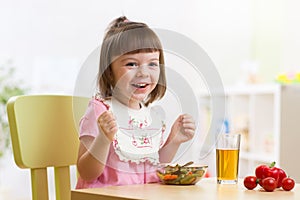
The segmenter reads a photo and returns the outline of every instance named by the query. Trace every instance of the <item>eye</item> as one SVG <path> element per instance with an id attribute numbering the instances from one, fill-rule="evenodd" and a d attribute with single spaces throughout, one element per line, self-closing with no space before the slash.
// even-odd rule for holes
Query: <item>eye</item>
<path id="1" fill-rule="evenodd" d="M 138 67 L 138 64 L 135 62 L 129 62 L 125 64 L 125 66 L 132 67 Z"/>
<path id="2" fill-rule="evenodd" d="M 154 67 L 158 67 L 160 65 L 156 62 L 151 62 L 150 61 L 149 66 Z"/>

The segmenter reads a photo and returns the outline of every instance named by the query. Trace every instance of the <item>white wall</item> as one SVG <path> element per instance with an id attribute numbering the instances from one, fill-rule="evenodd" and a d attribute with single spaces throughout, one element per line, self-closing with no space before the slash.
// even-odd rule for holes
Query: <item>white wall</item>
<path id="1" fill-rule="evenodd" d="M 60 1 L 16 0 L 6 1 L 2 0 L 0 8 L 0 23 L 1 27 L 0 48 L 0 63 L 4 63 L 6 59 L 12 59 L 20 75 L 37 92 L 62 92 L 71 91 L 80 66 L 91 52 L 100 44 L 106 26 L 114 18 L 123 14 L 127 15 L 129 19 L 146 22 L 152 27 L 167 29 L 181 33 L 189 37 L 203 47 L 215 62 L 225 82 L 232 82 L 230 71 L 238 68 L 241 63 L 249 57 L 249 50 L 251 31 L 249 24 L 249 1 L 241 2 L 237 0 L 224 1 L 198 1 L 194 0 L 187 3 L 183 1 L 165 1 L 155 0 L 146 3 L 138 0 L 128 1 L 115 0 L 107 1 L 90 0 L 86 1 L 78 1 L 66 0 Z"/>
<path id="2" fill-rule="evenodd" d="M 125 14 L 131 19 L 148 23 L 151 27 L 167 29 L 181 33 L 198 43 L 205 50 L 215 63 L 225 85 L 238 82 L 241 77 L 235 75 L 243 72 L 240 67 L 250 63 L 257 62 L 260 66 L 258 72 L 262 81 L 271 81 L 278 72 L 289 70 L 299 70 L 299 59 L 297 55 L 300 45 L 298 37 L 300 30 L 299 25 L 300 17 L 298 10 L 300 3 L 295 0 L 267 0 L 263 1 L 255 0 L 240 1 L 236 0 L 223 1 L 217 0 L 206 1 L 202 0 L 192 0 L 188 2 L 180 1 L 165 1 L 155 0 L 147 3 L 136 0 L 126 1 L 117 0 L 105 1 L 92 0 L 84 1 L 63 0 L 63 1 L 14 0 L 8 1 L 0 0 L 0 24 L 1 28 L 0 47 L 0 64 L 5 63 L 7 59 L 12 59 L 21 77 L 37 92 L 68 92 L 72 91 L 77 74 L 82 64 L 87 57 L 101 42 L 104 30 L 109 22 L 116 17 Z"/>
<path id="3" fill-rule="evenodd" d="M 283 19 L 284 21 L 282 29 L 283 30 L 282 49 L 282 57 L 281 70 L 291 71 L 300 71 L 300 58 L 299 54 L 300 50 L 300 38 L 299 40 L 300 32 L 300 15 L 299 11 L 300 7 L 300 2 L 296 0 L 290 0 L 286 1 L 283 2 L 285 2 L 283 8 L 284 8 L 284 12 Z"/>

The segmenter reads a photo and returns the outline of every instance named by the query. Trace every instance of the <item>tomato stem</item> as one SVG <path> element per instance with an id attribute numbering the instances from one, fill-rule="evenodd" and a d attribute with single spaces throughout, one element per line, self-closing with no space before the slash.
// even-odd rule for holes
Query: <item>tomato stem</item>
<path id="1" fill-rule="evenodd" d="M 276 162 L 274 161 L 268 166 L 271 168 L 275 166 L 276 164 Z"/>

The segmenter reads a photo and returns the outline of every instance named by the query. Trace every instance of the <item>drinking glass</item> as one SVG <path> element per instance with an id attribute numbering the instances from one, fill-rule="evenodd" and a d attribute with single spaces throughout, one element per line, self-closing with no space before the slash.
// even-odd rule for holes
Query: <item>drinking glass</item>
<path id="1" fill-rule="evenodd" d="M 216 164 L 217 180 L 218 184 L 236 184 L 238 180 L 239 157 L 240 144 L 241 136 L 240 134 L 228 133 L 222 133 L 221 135 L 220 133 L 216 144 Z"/>

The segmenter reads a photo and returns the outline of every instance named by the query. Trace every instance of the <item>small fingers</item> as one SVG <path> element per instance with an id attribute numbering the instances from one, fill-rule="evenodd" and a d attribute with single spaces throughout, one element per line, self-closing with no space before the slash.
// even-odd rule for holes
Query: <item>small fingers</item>
<path id="1" fill-rule="evenodd" d="M 191 122 L 187 122 L 189 123 L 183 123 L 182 126 L 184 129 L 191 129 L 195 130 L 196 126 L 195 127 L 195 123 Z"/>
<path id="2" fill-rule="evenodd" d="M 186 121 L 186 123 L 190 122 L 194 123 L 194 120 L 192 116 L 187 114 L 182 114 L 181 116 L 181 120 L 184 124 Z"/>
<path id="3" fill-rule="evenodd" d="M 182 126 L 184 129 L 188 129 L 195 130 L 196 128 L 194 120 L 190 115 L 184 114 L 186 115 L 182 115 Z"/>
<path id="4" fill-rule="evenodd" d="M 187 136 L 189 136 L 193 137 L 194 134 L 195 136 L 195 130 L 189 129 L 184 129 L 182 133 L 183 134 Z"/>
<path id="5" fill-rule="evenodd" d="M 111 111 L 107 111 L 103 112 L 98 118 L 97 124 L 98 122 L 98 124 L 101 128 L 102 129 L 106 132 L 116 132 L 117 128 L 117 124 L 114 116 Z"/>
<path id="6" fill-rule="evenodd" d="M 194 120 L 192 116 L 187 114 L 183 114 L 182 117 L 182 121 L 181 119 L 182 125 L 182 126 L 184 134 L 188 136 L 189 137 L 193 137 L 193 136 L 195 133 L 196 126 Z"/>
<path id="7" fill-rule="evenodd" d="M 107 122 L 113 120 L 115 120 L 115 118 L 112 112 L 108 111 L 106 111 L 102 113 L 98 118 L 98 122 L 101 122 L 99 123 L 103 122 Z"/>
<path id="8" fill-rule="evenodd" d="M 116 128 L 116 122 L 114 120 L 110 120 L 112 121 L 109 121 L 105 123 L 101 124 L 101 127 L 107 130 L 110 130 L 114 128 L 115 126 Z"/>

